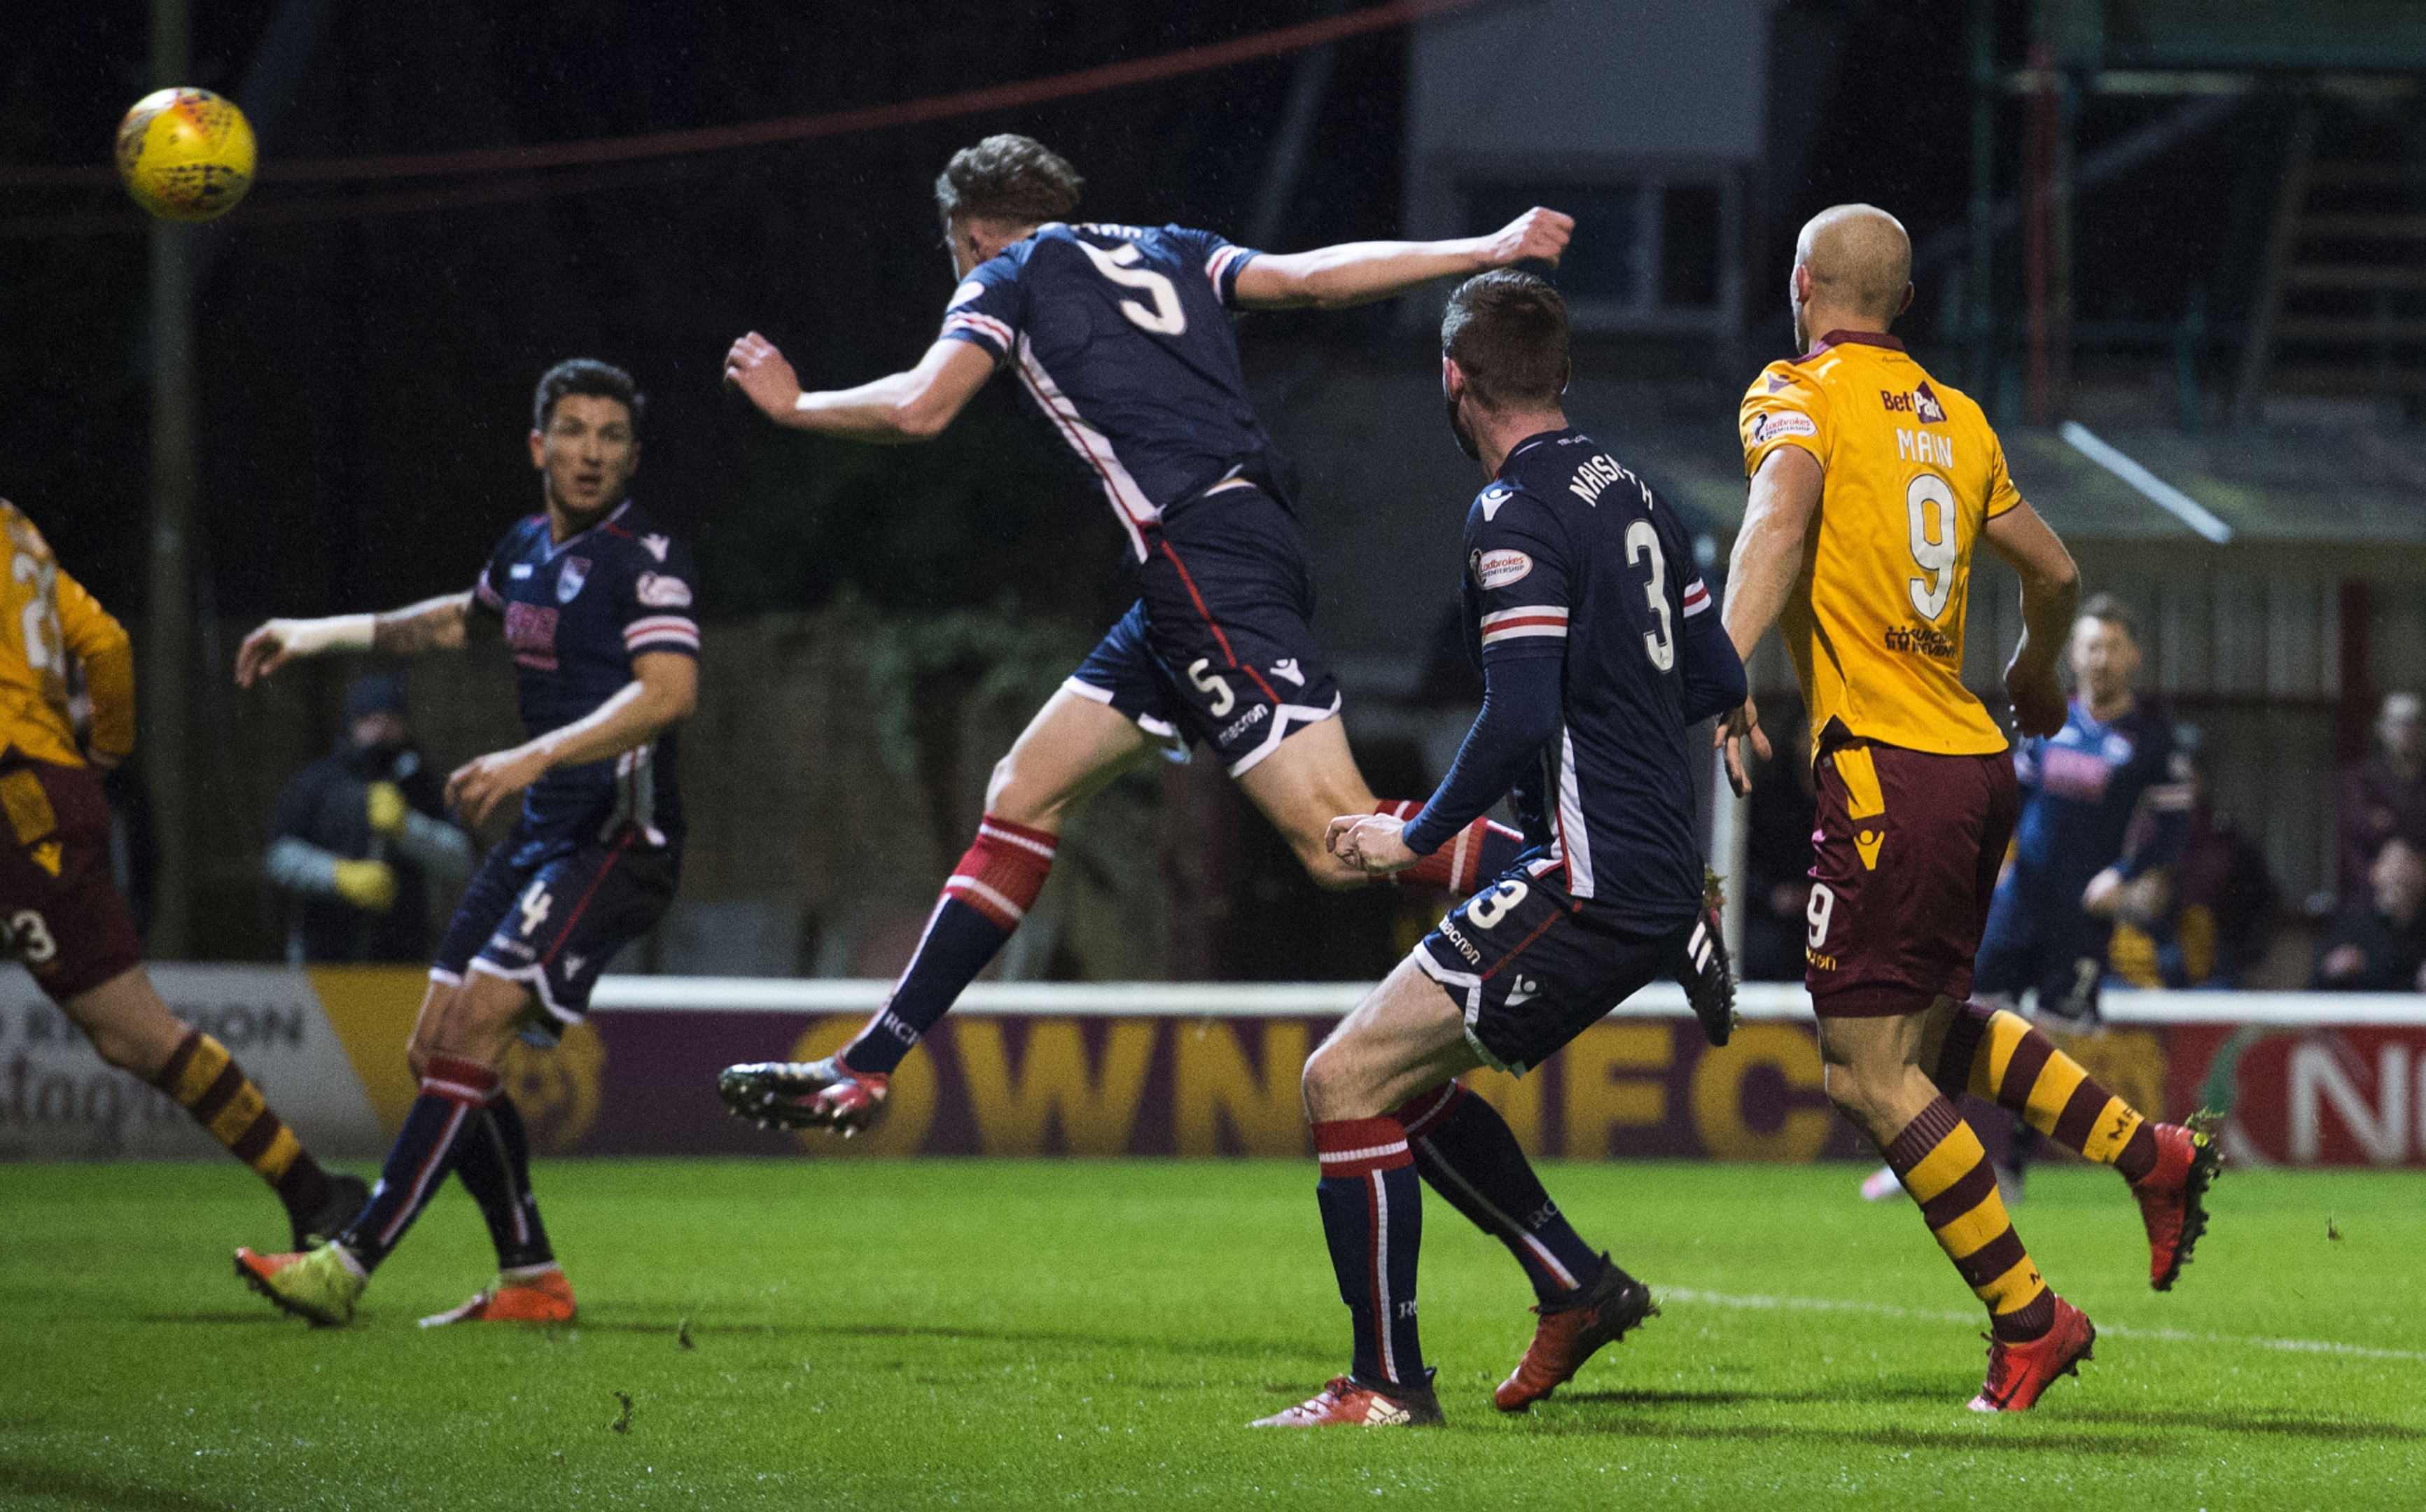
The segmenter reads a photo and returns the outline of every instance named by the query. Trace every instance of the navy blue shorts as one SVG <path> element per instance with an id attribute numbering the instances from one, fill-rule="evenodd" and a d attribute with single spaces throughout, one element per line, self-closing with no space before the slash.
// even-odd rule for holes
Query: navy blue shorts
<path id="1" fill-rule="evenodd" d="M 1687 917 L 1664 933 L 1647 934 L 1616 924 L 1598 904 L 1567 894 L 1562 872 L 1553 867 L 1538 877 L 1521 864 L 1465 900 L 1418 943 L 1410 958 L 1463 1007 L 1467 1039 L 1486 1066 L 1520 1076 L 1541 1063 L 1643 987 L 1663 977 L 1678 978 L 1690 969 L 1686 955 L 1698 900 L 1687 901 Z"/>
<path id="2" fill-rule="evenodd" d="M 2038 896 L 2043 890 L 2024 886 L 2017 874 L 1996 888 L 1975 969 L 1972 992 L 1980 998 L 1997 1000 L 1999 1005 L 2014 1005 L 2025 989 L 2036 988 L 2038 1012 L 2087 1023 L 2097 1020 L 2112 923 L 2089 915 L 2079 907 L 2078 889 L 2065 895 Z"/>
<path id="3" fill-rule="evenodd" d="M 1302 532 L 1292 514 L 1251 485 L 1212 493 L 1167 512 L 1161 526 L 1147 533 L 1148 558 L 1140 570 L 1142 597 L 1109 632 L 1064 685 L 1071 691 L 1116 709 L 1183 756 L 1199 740 L 1212 746 L 1235 778 L 1269 755 L 1289 732 L 1337 714 L 1341 700 L 1310 629 L 1315 598 Z"/>
<path id="4" fill-rule="evenodd" d="M 678 880 L 679 854 L 673 847 L 649 845 L 637 828 L 627 826 L 609 841 L 587 844 L 535 864 L 517 862 L 519 848 L 509 844 L 493 848 L 463 893 L 438 950 L 429 976 L 442 983 L 459 984 L 467 970 L 526 983 L 558 1028 L 582 1019 L 598 977 L 618 950 L 653 929 L 672 899 Z"/>

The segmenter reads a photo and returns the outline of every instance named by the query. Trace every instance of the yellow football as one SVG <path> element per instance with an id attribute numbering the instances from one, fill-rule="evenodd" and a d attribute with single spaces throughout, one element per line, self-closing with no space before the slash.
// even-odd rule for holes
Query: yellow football
<path id="1" fill-rule="evenodd" d="M 171 88 L 155 91 L 137 103 L 121 121 L 115 142 L 119 174 L 135 201 L 153 216 L 187 222 L 210 221 L 231 210 L 251 188 L 256 167 L 256 141 L 251 125 L 235 105 L 205 89 Z"/>

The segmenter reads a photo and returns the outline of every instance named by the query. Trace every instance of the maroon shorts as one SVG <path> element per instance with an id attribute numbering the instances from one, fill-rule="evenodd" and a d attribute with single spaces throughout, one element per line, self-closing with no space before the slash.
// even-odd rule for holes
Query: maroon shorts
<path id="1" fill-rule="evenodd" d="M 141 962 L 141 943 L 115 885 L 110 860 L 111 816 L 99 781 L 93 772 L 12 755 L 0 763 L 0 922 L 17 957 L 51 998 L 63 1002 L 116 976 Z"/>
<path id="2" fill-rule="evenodd" d="M 1924 753 L 1856 739 L 1824 741 L 1817 770 L 1818 811 L 1812 891 L 1806 911 L 1806 984 L 1820 1017 L 1884 1017 L 1925 1010 L 1940 993 L 1961 1001 L 1969 996 L 1973 967 L 1998 871 L 2018 813 L 2017 785 L 2010 754 L 1946 755 Z"/>

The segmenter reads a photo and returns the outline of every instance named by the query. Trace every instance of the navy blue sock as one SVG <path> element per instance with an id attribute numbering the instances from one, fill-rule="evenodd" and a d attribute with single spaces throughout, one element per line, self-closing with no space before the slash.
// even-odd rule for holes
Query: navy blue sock
<path id="1" fill-rule="evenodd" d="M 1400 1124 L 1394 1118 L 1315 1122 L 1313 1127 L 1322 1171 L 1317 1196 L 1342 1299 L 1351 1313 L 1354 1378 L 1368 1384 L 1427 1385 L 1416 1325 L 1416 1264 L 1421 1234 L 1421 1188 Z"/>
<path id="2" fill-rule="evenodd" d="M 1417 1096 L 1397 1111 L 1422 1178 L 1480 1229 L 1503 1243 L 1524 1269 L 1545 1311 L 1578 1305 L 1610 1263 L 1577 1235 L 1549 1197 L 1508 1125 L 1488 1102 L 1454 1081 L 1444 1087 Z"/>
<path id="3" fill-rule="evenodd" d="M 1043 888 L 1058 845 L 1058 836 L 987 813 L 976 839 L 949 877 L 911 961 L 887 1002 L 838 1057 L 849 1070 L 864 1073 L 889 1075 L 1010 938 Z"/>
<path id="4" fill-rule="evenodd" d="M 455 1173 L 479 1206 L 494 1245 L 501 1271 L 553 1263 L 554 1257 L 529 1182 L 527 1135 L 516 1104 L 502 1089 L 486 1105 L 471 1114 L 460 1136 Z"/>
<path id="5" fill-rule="evenodd" d="M 462 1147 L 461 1131 L 499 1086 L 498 1073 L 479 1063 L 434 1055 L 367 1205 L 336 1239 L 370 1271 L 383 1261 L 442 1184 Z"/>

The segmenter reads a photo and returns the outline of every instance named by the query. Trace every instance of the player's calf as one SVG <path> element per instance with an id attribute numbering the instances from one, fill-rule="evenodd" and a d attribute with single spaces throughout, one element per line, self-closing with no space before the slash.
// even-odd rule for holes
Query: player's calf
<path id="1" fill-rule="evenodd" d="M 1389 877 L 1397 885 L 1433 888 L 1447 891 L 1463 897 L 1473 893 L 1483 878 L 1496 877 L 1513 865 L 1525 847 L 1521 832 L 1485 817 L 1477 818 L 1434 852 Z M 1407 821 L 1414 820 L 1424 805 L 1408 800 L 1383 800 L 1375 804 L 1373 812 Z"/>
<path id="2" fill-rule="evenodd" d="M 2018 1114 L 2030 1129 L 2094 1163 L 2111 1165 L 2130 1182 L 2143 1213 L 2150 1245 L 2150 1282 L 2156 1290 L 2170 1290 L 2203 1233 L 2207 1216 L 2203 1198 L 2222 1163 L 2203 1113 L 2180 1125 L 2155 1123 L 2106 1088 L 2044 1033 L 2011 1010 L 1975 1002 L 1964 1005 L 1947 1030 L 1934 1080 L 1951 1095 L 1966 1090 Z"/>

